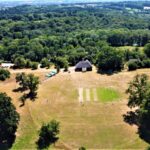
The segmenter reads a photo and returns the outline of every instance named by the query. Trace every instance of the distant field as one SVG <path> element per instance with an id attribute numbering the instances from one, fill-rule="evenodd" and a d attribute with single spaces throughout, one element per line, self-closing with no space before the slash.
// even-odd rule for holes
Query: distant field
<path id="1" fill-rule="evenodd" d="M 135 49 L 136 47 L 137 46 L 119 46 L 121 47 L 116 47 L 119 48 L 121 50 L 131 50 L 131 51 Z M 142 52 L 144 48 L 145 47 L 138 47 Z"/>
<path id="2" fill-rule="evenodd" d="M 17 109 L 21 116 L 19 127 L 17 133 L 17 137 L 12 149 L 17 150 L 36 149 L 36 142 L 38 138 L 38 132 L 42 124 L 47 122 L 53 119 L 60 121 L 60 138 L 55 147 L 52 145 L 50 149 L 77 149 L 82 146 L 86 147 L 88 149 L 146 149 L 148 145 L 146 142 L 142 141 L 136 133 L 138 129 L 134 126 L 131 126 L 124 122 L 122 115 L 128 111 L 127 102 L 127 96 L 125 93 L 129 81 L 138 73 L 145 73 L 150 74 L 150 69 L 142 69 L 137 71 L 129 72 L 123 72 L 110 76 L 104 75 L 100 75 L 94 72 L 82 73 L 61 73 L 50 79 L 40 84 L 38 92 L 38 98 L 36 101 L 32 102 L 28 100 L 24 107 L 19 107 L 20 103 L 18 99 L 21 93 L 13 93 L 12 90 L 17 87 L 15 80 L 15 74 L 10 79 L 3 83 L 0 83 L 0 92 L 7 92 L 9 96 L 13 97 L 13 103 L 16 105 Z M 88 91 L 90 99 L 94 99 L 94 89 L 96 88 L 97 93 L 98 101 L 94 101 L 86 102 L 82 104 L 78 101 L 78 90 L 81 86 L 84 89 L 91 89 L 83 91 Z M 35 72 L 35 74 L 39 76 L 42 81 L 46 73 L 47 72 Z M 85 93 L 83 98 L 87 98 L 86 92 L 82 92 Z M 104 103 L 98 100 L 101 99 Z"/>

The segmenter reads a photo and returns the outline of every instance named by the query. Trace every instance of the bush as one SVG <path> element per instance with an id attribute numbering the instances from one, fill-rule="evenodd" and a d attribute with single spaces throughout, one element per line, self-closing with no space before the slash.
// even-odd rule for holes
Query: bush
<path id="1" fill-rule="evenodd" d="M 50 64 L 47 58 L 43 58 L 41 61 L 41 68 L 45 68 L 45 67 L 49 68 L 50 66 Z"/>
<path id="2" fill-rule="evenodd" d="M 137 60 L 133 61 L 129 61 L 128 66 L 128 70 L 130 71 L 142 68 L 150 68 L 150 59 L 144 59 L 143 61 Z"/>
<path id="3" fill-rule="evenodd" d="M 36 62 L 32 62 L 31 68 L 34 70 L 38 69 L 38 63 Z"/>
<path id="4" fill-rule="evenodd" d="M 0 80 L 3 81 L 7 79 L 8 78 L 10 78 L 10 72 L 9 71 L 4 69 L 0 69 Z"/>
<path id="5" fill-rule="evenodd" d="M 14 62 L 16 68 L 21 68 L 19 69 L 28 68 L 32 68 L 33 70 L 38 69 L 38 63 L 36 62 L 32 62 L 32 61 L 28 59 L 24 59 L 23 57 L 17 57 Z"/>
<path id="6" fill-rule="evenodd" d="M 26 68 L 32 68 L 32 63 L 28 58 L 26 61 Z"/>
<path id="7" fill-rule="evenodd" d="M 150 68 L 150 59 L 147 59 L 143 60 L 143 67 L 146 68 Z"/>
<path id="8" fill-rule="evenodd" d="M 82 147 L 79 148 L 79 150 L 86 150 L 86 148 L 82 146 Z"/>
<path id="9" fill-rule="evenodd" d="M 64 67 L 68 66 L 68 60 L 64 57 L 57 57 L 55 63 L 55 65 L 60 67 L 61 68 L 66 68 Z"/>
<path id="10" fill-rule="evenodd" d="M 17 57 L 14 62 L 15 66 L 16 67 L 22 69 L 26 67 L 26 60 L 22 57 Z"/>
<path id="11" fill-rule="evenodd" d="M 136 49 L 131 51 L 129 50 L 125 50 L 124 55 L 125 61 L 129 61 L 131 59 L 137 59 L 142 60 L 146 58 L 146 55 L 142 52 L 138 50 L 135 50 L 138 48 L 134 48 Z"/>
<path id="12" fill-rule="evenodd" d="M 68 67 L 69 67 L 67 63 L 64 67 L 64 71 L 67 72 L 68 71 Z"/>
<path id="13" fill-rule="evenodd" d="M 129 62 L 128 65 L 128 70 L 131 71 L 138 69 L 138 66 L 136 61 L 131 61 L 133 62 Z"/>

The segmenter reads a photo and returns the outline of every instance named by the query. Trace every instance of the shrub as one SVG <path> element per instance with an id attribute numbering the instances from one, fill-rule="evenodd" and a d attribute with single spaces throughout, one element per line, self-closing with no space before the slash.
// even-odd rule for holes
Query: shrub
<path id="1" fill-rule="evenodd" d="M 7 79 L 8 78 L 10 78 L 10 72 L 9 71 L 4 69 L 0 69 L 0 80 L 3 81 Z"/>
<path id="2" fill-rule="evenodd" d="M 79 148 L 79 150 L 86 150 L 86 148 L 82 146 L 82 147 Z"/>
<path id="3" fill-rule="evenodd" d="M 144 66 L 143 61 L 138 60 L 137 62 L 136 60 L 136 63 L 139 69 L 140 68 L 144 68 Z"/>
<path id="4" fill-rule="evenodd" d="M 31 68 L 32 67 L 32 63 L 28 58 L 26 61 L 26 68 Z"/>
<path id="5" fill-rule="evenodd" d="M 137 51 L 135 47 L 135 50 L 129 51 L 131 50 L 126 50 L 124 51 L 124 55 L 125 61 L 129 61 L 131 59 L 138 59 L 142 60 L 146 58 L 145 54 L 138 50 Z"/>
<path id="6" fill-rule="evenodd" d="M 60 67 L 61 68 L 66 68 L 64 67 L 68 65 L 68 60 L 64 57 L 57 57 L 55 63 L 55 65 Z"/>
<path id="7" fill-rule="evenodd" d="M 38 63 L 36 62 L 32 62 L 31 68 L 34 70 L 38 69 Z"/>
<path id="8" fill-rule="evenodd" d="M 41 61 L 41 68 L 45 68 L 45 67 L 49 68 L 50 66 L 50 64 L 47 58 L 43 58 Z"/>
<path id="9" fill-rule="evenodd" d="M 26 67 L 26 60 L 22 57 L 17 57 L 14 62 L 15 66 L 16 67 L 22 69 Z"/>
<path id="10" fill-rule="evenodd" d="M 147 59 L 143 60 L 143 67 L 146 68 L 150 68 L 150 59 Z"/>
<path id="11" fill-rule="evenodd" d="M 133 62 L 129 62 L 128 65 L 128 70 L 131 71 L 138 69 L 138 66 L 136 61 L 131 61 Z"/>
<path id="12" fill-rule="evenodd" d="M 68 71 L 68 67 L 69 67 L 67 63 L 64 67 L 64 71 L 67 72 Z"/>

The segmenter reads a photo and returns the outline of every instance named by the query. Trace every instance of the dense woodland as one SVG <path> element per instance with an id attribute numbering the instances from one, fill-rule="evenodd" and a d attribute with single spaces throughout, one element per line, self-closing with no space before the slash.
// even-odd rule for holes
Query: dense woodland
<path id="1" fill-rule="evenodd" d="M 100 53 L 106 49 L 113 49 L 117 50 L 117 47 L 122 46 L 144 46 L 150 41 L 150 12 L 143 9 L 143 5 L 149 6 L 149 3 L 131 3 L 128 2 L 124 3 L 110 3 L 98 4 L 94 7 L 82 4 L 77 7 L 76 5 L 47 6 L 31 6 L 27 5 L 8 8 L 0 11 L 0 61 L 10 61 L 16 64 L 20 64 L 19 68 L 27 67 L 31 67 L 30 61 L 34 62 L 34 68 L 36 68 L 35 62 L 40 62 L 44 59 L 61 67 L 68 65 L 75 65 L 80 59 L 89 59 L 93 63 L 99 66 L 99 58 L 101 58 Z M 122 61 L 127 61 L 130 59 L 145 59 L 145 54 L 141 54 L 136 48 L 135 52 L 129 52 L 128 50 L 121 52 L 122 57 Z M 118 68 L 122 68 L 120 65 Z"/>

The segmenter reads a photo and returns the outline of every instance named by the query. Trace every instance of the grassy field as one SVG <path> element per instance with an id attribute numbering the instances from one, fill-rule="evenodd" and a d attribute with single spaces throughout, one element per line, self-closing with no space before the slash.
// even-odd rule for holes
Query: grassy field
<path id="1" fill-rule="evenodd" d="M 13 103 L 16 105 L 17 109 L 21 116 L 19 127 L 17 133 L 17 137 L 12 149 L 17 150 L 32 149 L 36 149 L 36 142 L 38 138 L 38 132 L 42 124 L 47 122 L 53 119 L 60 121 L 60 138 L 55 147 L 51 146 L 49 148 L 60 149 L 77 149 L 81 146 L 84 146 L 88 149 L 147 149 L 148 144 L 140 139 L 138 135 L 136 126 L 131 126 L 124 122 L 122 115 L 126 113 L 128 109 L 127 105 L 127 96 L 125 93 L 125 91 L 128 86 L 128 82 L 138 73 L 145 73 L 150 74 L 150 69 L 141 69 L 141 70 L 130 72 L 123 72 L 109 76 L 105 75 L 100 75 L 94 72 L 82 73 L 61 73 L 54 77 L 44 82 L 43 81 L 46 72 L 35 72 L 35 74 L 39 76 L 42 82 L 39 87 L 37 100 L 33 102 L 29 100 L 26 103 L 24 107 L 20 107 L 19 96 L 20 98 L 21 93 L 15 93 L 11 91 L 17 87 L 15 80 L 15 73 L 13 73 L 12 78 L 8 80 L 3 83 L 0 83 L 0 92 L 7 92 L 9 96 L 13 97 Z M 112 96 L 114 100 L 119 99 L 119 101 L 113 101 L 105 103 L 98 101 L 96 102 L 92 101 L 88 102 L 84 102 L 84 105 L 81 105 L 78 100 L 78 88 L 80 87 L 92 89 L 93 88 L 97 88 L 98 94 L 99 96 L 104 98 L 104 101 L 108 101 Z M 90 91 L 90 97 L 93 97 L 93 95 Z M 106 87 L 106 89 L 101 88 L 99 87 Z"/>
<path id="2" fill-rule="evenodd" d="M 120 98 L 120 94 L 115 90 L 111 88 L 98 88 L 97 91 L 98 99 L 102 102 L 109 102 L 117 100 Z"/>
<path id="3" fill-rule="evenodd" d="M 135 49 L 137 47 L 135 46 L 122 46 L 120 47 L 116 47 L 119 48 L 119 49 L 124 51 L 125 50 L 131 50 L 131 51 Z M 138 47 L 140 51 L 143 51 L 144 47 Z"/>
<path id="4" fill-rule="evenodd" d="M 89 94 L 90 98 L 90 101 L 94 101 L 94 98 L 95 94 L 96 94 L 97 100 L 97 101 L 102 102 L 110 102 L 118 100 L 120 97 L 121 96 L 119 92 L 111 88 L 107 88 L 97 87 L 98 88 L 90 88 L 89 91 L 90 93 L 87 93 L 86 89 L 83 89 L 83 100 L 86 101 L 87 101 L 87 95 Z M 95 92 L 94 94 L 94 89 L 96 90 L 96 93 Z"/>

